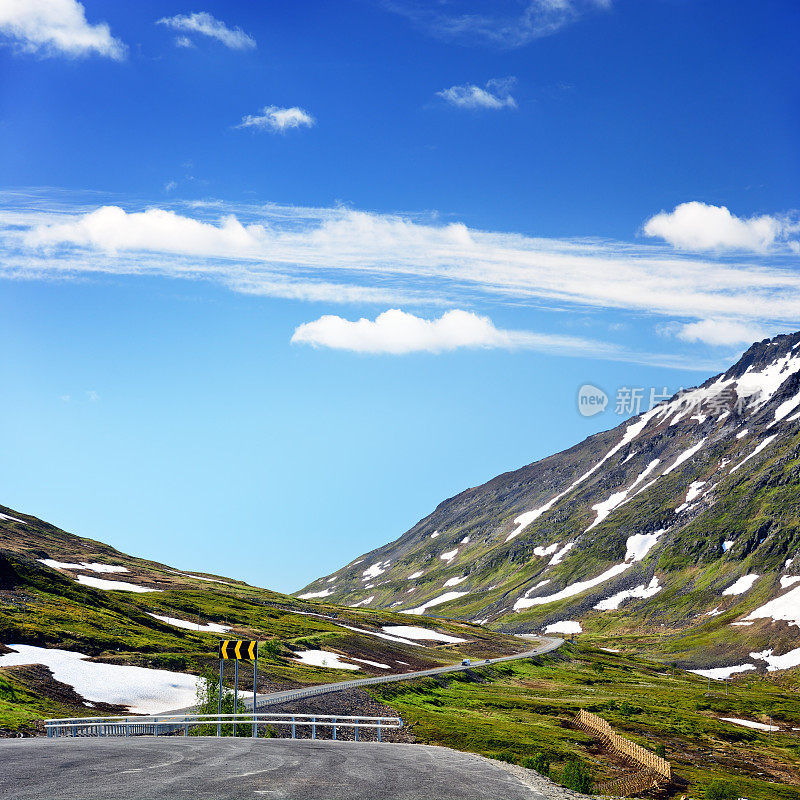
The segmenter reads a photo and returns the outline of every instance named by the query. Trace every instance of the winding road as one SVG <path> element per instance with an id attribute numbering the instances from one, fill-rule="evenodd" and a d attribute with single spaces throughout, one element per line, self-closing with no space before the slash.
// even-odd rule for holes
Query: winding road
<path id="1" fill-rule="evenodd" d="M 539 656 L 554 650 L 564 643 L 564 639 L 536 636 L 531 638 L 540 643 L 537 647 L 521 653 L 473 662 L 469 665 L 456 664 L 424 670 L 376 676 L 349 681 L 318 685 L 301 689 L 296 689 L 257 695 L 256 702 L 256 710 L 273 705 L 347 689 L 359 688 L 365 686 L 433 676 L 472 669 L 483 666 Z M 253 699 L 244 694 L 243 699 L 248 710 L 252 710 Z M 179 713 L 188 713 L 192 709 L 182 709 Z"/>

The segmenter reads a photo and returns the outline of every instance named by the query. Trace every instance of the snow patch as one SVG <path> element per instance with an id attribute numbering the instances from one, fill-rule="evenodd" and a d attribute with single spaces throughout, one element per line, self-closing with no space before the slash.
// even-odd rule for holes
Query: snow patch
<path id="1" fill-rule="evenodd" d="M 350 661 L 366 664 L 377 668 L 384 669 L 390 669 L 390 666 L 378 662 L 374 662 L 369 660 L 357 658 L 350 656 Z"/>
<path id="2" fill-rule="evenodd" d="M 176 627 L 194 631 L 206 632 L 223 633 L 231 630 L 230 626 L 225 626 L 211 622 L 201 625 L 195 622 L 169 617 L 147 612 L 149 616 Z"/>
<path id="3" fill-rule="evenodd" d="M 542 605 L 575 596 L 616 576 L 629 569 L 632 564 L 623 563 L 614 566 L 595 578 L 577 582 L 554 594 L 535 598 L 520 598 L 513 604 L 513 611 L 519 611 L 534 606 Z"/>
<path id="4" fill-rule="evenodd" d="M 80 562 L 76 563 L 62 562 L 52 559 L 39 559 L 39 562 L 56 569 L 83 570 L 93 571 L 99 573 L 121 573 L 128 572 L 127 568 L 120 566 L 110 565 L 94 562 Z"/>
<path id="5" fill-rule="evenodd" d="M 732 675 L 756 669 L 757 668 L 752 664 L 741 665 L 715 668 L 710 669 L 690 670 L 693 673 L 705 677 L 717 680 L 724 680 L 730 678 Z"/>
<path id="6" fill-rule="evenodd" d="M 558 548 L 560 543 L 556 542 L 546 547 L 538 546 L 534 548 L 533 553 L 538 556 L 542 557 L 553 554 Z"/>
<path id="7" fill-rule="evenodd" d="M 424 574 L 423 571 L 418 571 L 413 573 L 408 576 L 408 579 L 413 579 L 421 577 Z"/>
<path id="8" fill-rule="evenodd" d="M 347 625 L 341 623 L 337 623 L 339 626 L 364 635 L 372 636 L 386 640 L 393 641 L 407 645 L 416 646 L 423 646 L 411 640 L 383 633 L 358 628 Z M 401 602 L 395 605 L 403 604 Z"/>
<path id="9" fill-rule="evenodd" d="M 359 602 L 354 604 L 350 604 L 350 607 L 356 608 L 361 606 L 368 605 L 374 600 L 375 596 L 373 594 L 367 598 Z"/>
<path id="10" fill-rule="evenodd" d="M 666 469 L 662 475 L 667 475 L 676 469 L 700 450 L 707 440 L 707 438 L 703 438 L 700 442 L 686 450 L 677 457 L 671 466 Z"/>
<path id="11" fill-rule="evenodd" d="M 776 438 L 777 434 L 773 434 L 765 439 L 756 447 L 754 451 L 728 471 L 730 476 L 748 461 L 757 455 L 762 451 Z"/>
<path id="12" fill-rule="evenodd" d="M 322 650 L 306 650 L 294 652 L 297 658 L 291 659 L 305 664 L 319 667 L 352 670 L 359 670 L 358 666 L 340 660 L 341 656 L 335 653 Z"/>
<path id="13" fill-rule="evenodd" d="M 741 726 L 755 729 L 768 732 L 773 731 L 777 731 L 780 729 L 775 726 L 770 726 L 766 724 L 753 721 L 736 718 L 722 717 L 720 719 L 727 722 Z"/>
<path id="14" fill-rule="evenodd" d="M 545 627 L 545 633 L 577 634 L 582 633 L 582 628 L 579 621 L 564 620 L 550 624 Z"/>
<path id="15" fill-rule="evenodd" d="M 460 583 L 466 580 L 468 576 L 462 576 L 460 577 L 454 577 L 449 579 L 444 582 L 445 587 L 458 585 Z"/>
<path id="16" fill-rule="evenodd" d="M 315 592 L 311 592 L 300 595 L 298 595 L 298 599 L 306 599 L 323 598 L 328 596 L 334 593 L 332 589 L 325 588 L 325 589 Z"/>
<path id="17" fill-rule="evenodd" d="M 441 559 L 449 563 L 449 562 L 453 560 L 457 554 L 458 548 L 453 549 L 453 550 L 445 552 L 440 555 L 440 559 Z"/>
<path id="18" fill-rule="evenodd" d="M 702 494 L 702 487 L 707 483 L 704 481 L 693 481 L 690 485 L 685 498 L 683 504 L 676 509 L 676 513 L 680 513 L 688 508 L 690 504 Z"/>
<path id="19" fill-rule="evenodd" d="M 750 590 L 755 582 L 760 576 L 756 574 L 749 574 L 739 578 L 737 581 L 722 592 L 723 595 L 740 595 Z"/>
<path id="20" fill-rule="evenodd" d="M 751 657 L 757 660 L 761 660 L 767 663 L 769 672 L 800 666 L 800 647 L 780 656 L 774 656 L 772 649 L 762 651 L 761 653 L 750 653 Z"/>
<path id="21" fill-rule="evenodd" d="M 116 581 L 103 579 L 85 575 L 78 575 L 75 580 L 80 584 L 103 590 L 128 591 L 137 593 L 156 592 L 161 590 L 146 587 L 122 581 Z"/>
<path id="22" fill-rule="evenodd" d="M 422 605 L 416 608 L 407 610 L 404 613 L 419 615 L 425 614 L 426 610 L 431 607 L 445 603 L 449 601 L 468 594 L 467 592 L 450 591 L 432 600 L 428 601 Z"/>
<path id="23" fill-rule="evenodd" d="M 644 414 L 634 423 L 628 425 L 620 442 L 607 452 L 597 464 L 577 479 L 565 490 L 554 497 L 544 505 L 536 509 L 526 512 L 514 519 L 517 528 L 508 535 L 505 541 L 511 541 L 540 516 L 551 508 L 561 499 L 581 483 L 593 474 L 610 458 L 635 439 L 644 429 L 649 421 L 658 413 L 663 413 L 663 407 L 658 406 Z"/>
<path id="24" fill-rule="evenodd" d="M 626 544 L 626 558 L 624 563 L 613 566 L 595 578 L 577 582 L 554 594 L 541 597 L 531 598 L 523 597 L 518 599 L 513 606 L 514 611 L 519 611 L 532 606 L 542 605 L 571 597 L 621 574 L 632 566 L 636 561 L 641 561 L 655 544 L 664 530 L 660 530 L 650 534 L 637 534 L 628 538 Z M 565 552 L 563 548 L 559 553 Z M 571 544 L 564 547 L 570 548 Z"/>
<path id="25" fill-rule="evenodd" d="M 651 461 L 628 488 L 622 491 L 613 494 L 606 500 L 591 507 L 597 512 L 597 518 L 588 526 L 587 531 L 599 524 L 616 508 L 624 504 L 629 499 L 629 495 L 655 468 L 661 462 L 658 458 Z"/>
<path id="26" fill-rule="evenodd" d="M 781 576 L 780 581 L 781 588 L 787 588 L 795 583 L 800 582 L 800 576 Z"/>
<path id="27" fill-rule="evenodd" d="M 387 633 L 394 634 L 408 639 L 412 639 L 438 641 L 448 643 L 461 643 L 468 640 L 436 632 L 426 628 L 415 626 L 383 626 L 383 630 Z"/>
<path id="28" fill-rule="evenodd" d="M 549 562 L 549 566 L 553 566 L 559 564 L 563 559 L 566 554 L 574 547 L 574 543 L 566 543 L 560 550 L 555 553 Z"/>
<path id="29" fill-rule="evenodd" d="M 800 627 L 800 586 L 799 586 L 761 606 L 749 614 L 745 619 L 750 620 L 765 618 L 771 618 L 775 621 L 782 620 L 796 626 Z"/>
<path id="30" fill-rule="evenodd" d="M 116 704 L 128 707 L 131 713 L 152 714 L 167 710 L 189 706 L 196 702 L 197 680 L 196 676 L 161 670 L 88 661 L 89 656 L 75 651 L 52 649 L 20 644 L 11 644 L 12 653 L 0 655 L 0 667 L 33 664 L 43 664 L 52 671 L 54 679 L 73 687 L 76 692 L 91 702 Z"/>
<path id="31" fill-rule="evenodd" d="M 362 572 L 363 577 L 362 580 L 368 580 L 371 578 L 375 578 L 384 573 L 389 561 L 375 563 Z"/>
<path id="32" fill-rule="evenodd" d="M 632 561 L 637 562 L 643 560 L 652 548 L 657 542 L 659 538 L 666 530 L 661 528 L 660 530 L 647 534 L 636 534 L 628 538 L 626 544 L 626 556 L 625 561 Z"/>
<path id="33" fill-rule="evenodd" d="M 722 543 L 722 546 L 723 552 L 726 552 L 736 543 L 732 540 L 727 540 Z"/>
<path id="34" fill-rule="evenodd" d="M 524 597 L 528 597 L 537 589 L 551 582 L 551 579 L 546 579 L 539 582 L 526 591 Z"/>
<path id="35" fill-rule="evenodd" d="M 16 522 L 23 524 L 28 524 L 24 521 L 19 519 L 12 516 L 6 514 L 0 513 L 0 520 Z"/>
<path id="36" fill-rule="evenodd" d="M 623 590 L 600 602 L 594 606 L 594 609 L 601 611 L 617 610 L 624 601 L 633 598 L 648 598 L 653 596 L 659 592 L 663 587 L 658 586 L 659 582 L 657 577 L 653 577 L 650 583 L 646 586 L 642 584 L 630 590 Z"/>

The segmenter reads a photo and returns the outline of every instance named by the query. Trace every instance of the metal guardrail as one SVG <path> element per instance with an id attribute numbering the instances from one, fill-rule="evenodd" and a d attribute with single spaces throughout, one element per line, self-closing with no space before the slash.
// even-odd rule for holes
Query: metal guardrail
<path id="1" fill-rule="evenodd" d="M 116 737 L 178 735 L 189 736 L 190 728 L 201 726 L 216 726 L 217 736 L 221 736 L 222 726 L 232 726 L 232 733 L 236 736 L 236 726 L 247 725 L 251 727 L 253 737 L 257 737 L 259 725 L 284 726 L 291 730 L 291 738 L 295 740 L 298 727 L 311 727 L 311 739 L 317 739 L 317 728 L 331 728 L 332 738 L 336 741 L 339 729 L 354 729 L 354 739 L 359 742 L 361 729 L 376 729 L 378 742 L 382 740 L 382 730 L 402 728 L 402 720 L 397 717 L 374 717 L 335 715 L 276 714 L 241 712 L 236 714 L 210 715 L 187 714 L 167 715 L 69 718 L 45 720 L 47 738 L 72 737 Z"/>
<path id="2" fill-rule="evenodd" d="M 199 715 L 190 713 L 190 709 L 158 715 L 148 716 L 72 718 L 45 720 L 47 737 L 78 736 L 105 736 L 120 737 L 150 735 L 188 735 L 191 727 L 202 725 L 218 725 L 218 736 L 222 725 L 246 723 L 252 725 L 256 736 L 258 724 L 291 725 L 292 738 L 296 738 L 296 726 L 310 726 L 315 739 L 317 726 L 333 728 L 333 739 L 341 726 L 355 728 L 357 740 L 360 728 L 376 728 L 379 742 L 383 728 L 400 728 L 403 722 L 399 718 L 257 713 L 260 709 L 322 694 L 370 685 L 410 680 L 472 669 L 515 660 L 540 656 L 558 648 L 565 640 L 558 638 L 536 637 L 547 643 L 527 652 L 463 664 L 457 664 L 425 670 L 370 677 L 262 695 L 256 699 L 256 713 L 247 711 L 232 715 Z M 252 706 L 252 698 L 243 697 L 246 706 Z"/>

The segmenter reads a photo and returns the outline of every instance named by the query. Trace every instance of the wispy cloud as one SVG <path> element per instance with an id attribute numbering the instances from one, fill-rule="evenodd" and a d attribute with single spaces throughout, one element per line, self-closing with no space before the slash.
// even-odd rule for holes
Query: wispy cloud
<path id="1" fill-rule="evenodd" d="M 523 11 L 519 12 L 519 2 L 509 2 L 497 0 L 490 5 L 492 13 L 485 13 L 486 4 L 478 12 L 472 11 L 471 4 L 461 1 L 445 4 L 432 3 L 427 0 L 385 0 L 383 7 L 408 19 L 433 35 L 442 38 L 509 48 L 521 47 L 537 39 L 553 34 L 576 21 L 587 12 L 610 8 L 612 0 L 526 0 Z"/>
<path id="2" fill-rule="evenodd" d="M 93 54 L 121 61 L 125 57 L 127 49 L 123 42 L 113 36 L 107 23 L 90 24 L 86 18 L 84 6 L 75 0 L 1 0 L 0 5 L 0 35 L 12 41 L 20 51 L 46 56 L 86 57 Z"/>
<path id="3" fill-rule="evenodd" d="M 606 311 L 610 313 L 653 316 L 655 325 L 670 327 L 675 342 L 692 340 L 721 345 L 734 345 L 756 332 L 795 328 L 800 317 L 800 280 L 794 256 L 775 254 L 732 259 L 677 253 L 662 245 L 601 240 L 563 240 L 478 230 L 459 223 L 435 224 L 424 218 L 371 213 L 345 208 L 310 208 L 271 205 L 231 206 L 220 201 L 128 210 L 112 205 L 66 206 L 17 195 L 0 196 L 0 276 L 8 278 L 49 278 L 91 273 L 154 274 L 186 279 L 214 280 L 240 292 L 305 300 L 344 303 L 377 303 L 385 307 L 438 306 L 462 308 L 497 303 Z"/>
<path id="4" fill-rule="evenodd" d="M 489 80 L 484 87 L 469 84 L 454 86 L 435 93 L 451 105 L 461 108 L 499 110 L 505 108 L 517 108 L 517 102 L 510 92 L 516 79 L 512 77 Z"/>
<path id="5" fill-rule="evenodd" d="M 297 327 L 291 339 L 292 343 L 373 355 L 406 355 L 414 353 L 438 354 L 463 349 L 529 350 L 552 354 L 625 361 L 652 365 L 706 370 L 713 367 L 708 363 L 649 353 L 635 352 L 611 343 L 583 337 L 497 328 L 489 317 L 460 309 L 447 310 L 438 318 L 428 319 L 397 309 L 391 309 L 380 314 L 373 320 L 363 318 L 352 321 L 337 315 L 326 315 Z"/>
<path id="6" fill-rule="evenodd" d="M 800 243 L 790 237 L 800 232 L 800 222 L 786 215 L 764 215 L 748 218 L 739 217 L 731 213 L 728 208 L 693 201 L 678 205 L 672 212 L 662 212 L 652 217 L 644 224 L 643 231 L 647 236 L 660 238 L 679 249 L 699 251 L 728 250 L 741 250 L 764 253 L 781 243 L 797 251 Z"/>
<path id="7" fill-rule="evenodd" d="M 216 40 L 231 49 L 241 50 L 252 49 L 256 47 L 256 40 L 239 28 L 230 28 L 222 21 L 216 18 L 207 12 L 196 12 L 189 14 L 181 14 L 159 19 L 156 23 L 186 34 L 199 34 Z M 183 47 L 193 46 L 193 42 L 185 36 L 176 38 L 176 45 Z"/>
<path id="8" fill-rule="evenodd" d="M 766 338 L 770 332 L 761 325 L 729 319 L 707 319 L 677 326 L 675 333 L 681 339 L 688 342 L 700 342 L 713 345 L 731 345 L 748 344 Z"/>
<path id="9" fill-rule="evenodd" d="M 288 130 L 314 126 L 316 122 L 313 116 L 300 107 L 279 107 L 274 105 L 265 107 L 259 115 L 248 115 L 242 118 L 241 122 L 236 128 L 250 128 L 277 133 L 282 133 Z"/>

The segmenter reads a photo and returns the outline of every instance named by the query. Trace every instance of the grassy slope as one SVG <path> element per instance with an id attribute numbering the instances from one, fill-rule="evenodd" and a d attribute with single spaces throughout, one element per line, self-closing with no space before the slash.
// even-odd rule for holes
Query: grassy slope
<path id="1" fill-rule="evenodd" d="M 379 633 L 382 625 L 430 625 L 429 621 L 385 611 L 337 607 L 321 602 L 305 601 L 227 579 L 203 580 L 117 551 L 101 543 L 75 537 L 35 519 L 1 507 L 2 511 L 24 520 L 24 524 L 0 520 L 0 644 L 22 643 L 76 650 L 105 661 L 200 674 L 216 666 L 217 634 L 181 629 L 153 618 L 150 614 L 230 625 L 229 638 L 252 638 L 263 642 L 259 664 L 263 690 L 352 679 L 360 674 L 382 674 L 382 669 L 362 665 L 360 672 L 302 665 L 292 654 L 299 649 L 323 649 L 392 666 L 394 671 L 421 669 L 459 661 L 464 657 L 487 657 L 525 650 L 528 643 L 466 623 L 436 623 L 436 629 L 467 639 L 466 645 L 429 644 L 420 648 L 348 630 L 344 625 Z M 41 698 L 17 694 L 12 706 L 0 705 L 0 728 L 18 728 L 27 722 L 26 709 L 40 718 L 56 712 Z M 145 593 L 100 590 L 76 583 L 75 573 L 157 587 L 160 591 Z M 88 561 L 123 566 L 129 571 L 119 574 L 99 574 L 84 570 L 57 571 L 38 562 L 41 557 L 66 562 Z M 251 671 L 245 666 L 242 681 Z M 10 676 L 0 670 L 4 681 Z"/>
<path id="2" fill-rule="evenodd" d="M 556 775 L 575 754 L 591 766 L 599 782 L 619 774 L 611 758 L 601 752 L 591 738 L 567 725 L 580 707 L 602 715 L 620 733 L 651 750 L 663 743 L 677 776 L 690 784 L 693 797 L 714 778 L 733 779 L 741 795 L 752 800 L 797 800 L 800 796 L 800 738 L 795 734 L 764 734 L 717 720 L 725 715 L 765 721 L 768 713 L 785 728 L 800 727 L 800 699 L 797 680 L 784 676 L 780 682 L 757 678 L 737 681 L 727 695 L 698 677 L 678 671 L 675 678 L 665 674 L 663 664 L 604 652 L 582 644 L 567 646 L 548 657 L 477 670 L 474 674 L 440 680 L 429 679 L 370 688 L 372 696 L 397 708 L 420 740 L 515 761 L 542 752 L 552 759 Z M 687 790 L 675 788 L 675 798 Z"/>

